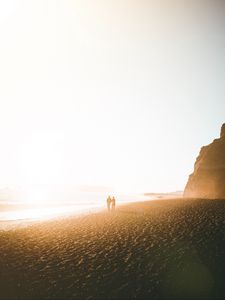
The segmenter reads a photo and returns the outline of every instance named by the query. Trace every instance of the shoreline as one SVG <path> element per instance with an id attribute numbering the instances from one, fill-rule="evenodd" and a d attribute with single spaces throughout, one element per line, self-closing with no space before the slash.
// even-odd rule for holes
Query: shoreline
<path id="1" fill-rule="evenodd" d="M 7 230 L 16 229 L 18 225 L 18 227 L 22 228 L 37 223 L 53 221 L 59 219 L 66 219 L 72 217 L 76 218 L 99 212 L 103 212 L 107 210 L 106 205 L 100 205 L 90 206 L 86 205 L 86 208 L 79 209 L 79 205 L 72 204 L 63 205 L 59 203 L 56 204 L 52 203 L 46 206 L 38 205 L 18 204 L 14 203 L 9 205 L 7 204 L 0 204 L 0 212 L 5 218 L 1 219 L 0 215 L 0 230 Z M 116 206 L 118 207 L 132 203 L 154 201 L 159 199 L 157 198 L 148 199 L 146 195 L 146 200 L 141 200 L 133 201 L 135 200 L 127 201 L 123 201 L 119 202 Z M 8 219 L 4 216 L 8 215 Z M 50 212 L 52 208 L 53 212 Z M 35 215 L 37 216 L 32 216 L 32 214 Z M 40 212 L 40 215 L 37 214 Z M 42 213 L 45 212 L 45 214 Z"/>

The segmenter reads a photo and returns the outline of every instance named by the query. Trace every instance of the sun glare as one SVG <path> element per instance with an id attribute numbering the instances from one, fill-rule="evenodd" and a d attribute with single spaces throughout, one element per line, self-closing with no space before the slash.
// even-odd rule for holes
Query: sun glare
<path id="1" fill-rule="evenodd" d="M 25 188 L 23 192 L 22 193 L 22 200 L 24 203 L 31 204 L 37 206 L 44 206 L 50 204 L 51 198 L 51 192 L 47 188 L 35 187 L 28 187 L 30 188 Z"/>

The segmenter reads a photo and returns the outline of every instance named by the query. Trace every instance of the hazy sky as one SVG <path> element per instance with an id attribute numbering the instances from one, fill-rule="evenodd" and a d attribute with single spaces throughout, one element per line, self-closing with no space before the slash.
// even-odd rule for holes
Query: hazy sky
<path id="1" fill-rule="evenodd" d="M 170 191 L 183 189 L 201 146 L 209 143 L 219 135 L 220 127 L 225 120 L 225 1 L 215 0 L 160 1 L 137 0 L 0 0 L 0 136 L 1 140 L 0 153 L 0 186 L 37 183 L 83 185 L 97 185 L 113 187 L 117 191 Z"/>

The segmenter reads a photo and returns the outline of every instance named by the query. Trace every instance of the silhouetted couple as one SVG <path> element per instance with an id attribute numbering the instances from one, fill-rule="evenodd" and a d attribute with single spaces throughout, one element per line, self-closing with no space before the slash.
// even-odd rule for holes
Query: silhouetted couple
<path id="1" fill-rule="evenodd" d="M 115 197 L 112 197 L 108 196 L 107 201 L 107 205 L 108 211 L 114 211 L 115 209 L 116 202 Z"/>

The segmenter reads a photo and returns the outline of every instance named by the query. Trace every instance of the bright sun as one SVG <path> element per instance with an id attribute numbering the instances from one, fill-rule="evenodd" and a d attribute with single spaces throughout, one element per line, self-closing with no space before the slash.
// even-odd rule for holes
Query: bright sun
<path id="1" fill-rule="evenodd" d="M 26 203 L 36 205 L 44 206 L 48 204 L 52 199 L 51 191 L 46 188 L 40 187 L 26 187 L 24 192 L 23 193 L 23 201 Z"/>

